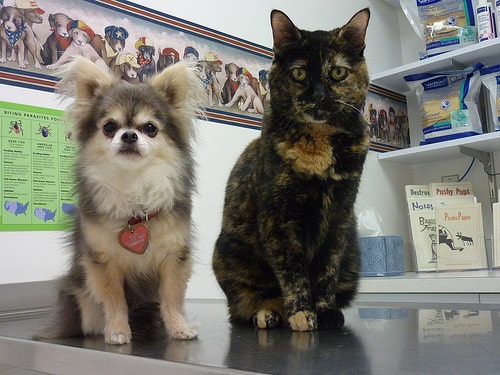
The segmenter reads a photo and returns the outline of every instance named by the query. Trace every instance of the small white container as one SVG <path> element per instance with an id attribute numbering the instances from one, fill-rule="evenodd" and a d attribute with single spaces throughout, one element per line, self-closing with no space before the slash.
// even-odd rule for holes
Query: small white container
<path id="1" fill-rule="evenodd" d="M 495 4 L 496 14 L 496 22 L 497 28 L 500 24 L 500 0 L 496 0 Z M 497 31 L 497 37 L 498 35 L 498 29 Z"/>
<path id="2" fill-rule="evenodd" d="M 484 0 L 479 0 L 476 9 L 476 20 L 478 31 L 478 38 L 479 42 L 486 41 L 497 37 L 496 20 L 496 16 L 493 12 L 492 4 Z M 498 7 L 497 10 L 498 13 Z"/>

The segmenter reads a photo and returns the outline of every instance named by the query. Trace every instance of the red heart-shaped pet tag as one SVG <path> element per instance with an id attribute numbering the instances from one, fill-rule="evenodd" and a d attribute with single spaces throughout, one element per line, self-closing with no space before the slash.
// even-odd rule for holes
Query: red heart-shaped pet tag
<path id="1" fill-rule="evenodd" d="M 122 230 L 119 234 L 118 239 L 120 245 L 124 248 L 132 252 L 140 255 L 144 253 L 147 247 L 149 240 L 149 228 L 144 224 L 136 224 Z"/>

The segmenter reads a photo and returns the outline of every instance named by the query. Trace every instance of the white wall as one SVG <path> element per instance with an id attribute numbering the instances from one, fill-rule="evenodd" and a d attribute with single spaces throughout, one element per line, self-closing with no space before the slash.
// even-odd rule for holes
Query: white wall
<path id="1" fill-rule="evenodd" d="M 152 0 L 141 0 L 136 3 L 246 40 L 270 47 L 272 39 L 269 17 L 270 12 L 274 7 L 285 11 L 298 27 L 306 29 L 330 29 L 345 24 L 356 11 L 367 6 L 371 8 L 372 15 L 368 32 L 366 54 L 369 67 L 372 73 L 400 65 L 402 58 L 398 52 L 401 48 L 398 21 L 399 14 L 397 9 L 380 0 L 353 0 L 347 3 L 333 2 L 329 0 L 315 0 L 307 2 L 300 0 L 255 0 L 243 7 L 230 0 L 220 0 L 214 5 L 208 6 L 202 1 L 176 1 L 160 2 Z M 259 135 L 259 131 L 214 123 L 200 121 L 196 151 L 198 167 L 198 194 L 195 199 L 194 219 L 197 233 L 195 255 L 196 263 L 193 276 L 188 290 L 188 297 L 199 298 L 216 298 L 222 296 L 211 270 L 211 259 L 212 249 L 220 227 L 225 182 L 231 168 L 239 154 L 250 141 Z M 0 232 L 0 284 L 53 279 L 64 271 L 67 259 L 63 244 L 63 234 L 58 232 Z M 368 156 L 357 205 L 358 211 L 370 205 L 380 212 L 384 221 L 384 231 L 388 234 L 402 233 L 407 236 L 406 222 L 400 205 L 405 203 L 401 187 L 412 177 L 411 171 L 406 168 L 398 170 L 379 164 L 375 153 Z M 3 101 L 63 109 L 53 94 L 8 86 L 0 85 Z"/>

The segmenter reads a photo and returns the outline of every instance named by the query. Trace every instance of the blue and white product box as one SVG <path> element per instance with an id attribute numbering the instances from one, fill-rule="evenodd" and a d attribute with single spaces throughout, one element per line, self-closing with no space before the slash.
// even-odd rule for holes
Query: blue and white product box
<path id="1" fill-rule="evenodd" d="M 396 235 L 384 235 L 386 236 L 363 237 L 359 238 L 361 257 L 361 269 L 360 276 L 392 276 L 404 274 L 404 266 L 403 243 L 402 236 Z"/>

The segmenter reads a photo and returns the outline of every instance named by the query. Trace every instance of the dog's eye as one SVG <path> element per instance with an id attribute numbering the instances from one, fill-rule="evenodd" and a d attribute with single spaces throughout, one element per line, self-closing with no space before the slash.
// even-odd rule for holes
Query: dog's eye
<path id="1" fill-rule="evenodd" d="M 154 125 L 150 123 L 147 123 L 143 128 L 144 133 L 145 133 L 150 137 L 152 138 L 156 136 L 158 132 L 158 128 Z"/>
<path id="2" fill-rule="evenodd" d="M 103 128 L 103 132 L 105 136 L 109 137 L 113 137 L 116 132 L 118 128 L 118 126 L 114 123 L 112 122 L 108 122 L 104 124 Z"/>

